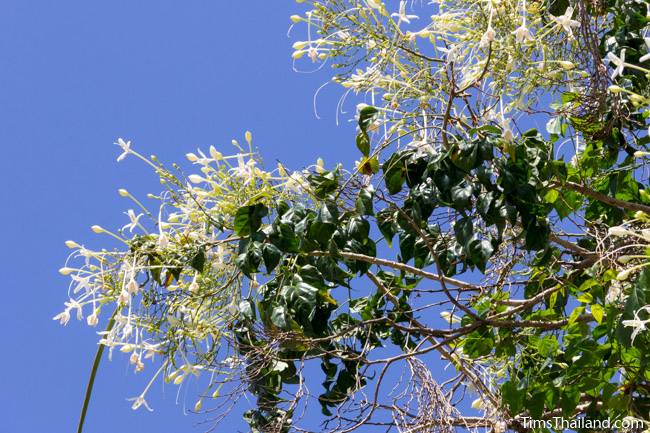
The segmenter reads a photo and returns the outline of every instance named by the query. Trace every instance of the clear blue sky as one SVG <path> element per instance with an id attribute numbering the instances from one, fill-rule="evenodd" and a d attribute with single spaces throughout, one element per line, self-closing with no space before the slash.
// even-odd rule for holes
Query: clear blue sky
<path id="1" fill-rule="evenodd" d="M 335 127 L 335 104 L 341 90 L 331 86 L 322 93 L 319 121 L 312 112 L 312 98 L 315 90 L 328 78 L 330 72 L 308 75 L 293 73 L 290 59 L 292 39 L 286 38 L 290 15 L 301 9 L 294 1 L 170 0 L 47 1 L 3 0 L 0 4 L 0 141 L 2 148 L 2 190 L 3 263 L 2 356 L 0 360 L 0 433 L 73 432 L 97 340 L 92 329 L 73 319 L 65 329 L 51 320 L 65 301 L 68 281 L 57 273 L 69 252 L 62 243 L 69 238 L 96 246 L 103 241 L 88 229 L 93 223 L 112 228 L 123 225 L 128 203 L 115 192 L 122 186 L 140 195 L 160 189 L 153 174 L 134 159 L 116 163 L 118 148 L 111 144 L 118 136 L 133 140 L 135 148 L 146 154 L 156 153 L 163 161 L 181 161 L 186 152 L 213 144 L 227 149 L 231 139 L 250 129 L 268 164 L 275 165 L 275 158 L 296 169 L 313 162 L 319 154 L 329 163 L 339 159 L 350 164 L 356 156 L 352 126 Z M 144 380 L 128 370 L 126 357 L 116 356 L 112 363 L 105 363 L 100 371 L 87 422 L 87 433 L 144 432 L 167 433 L 205 431 L 206 426 L 192 427 L 204 418 L 183 413 L 183 407 L 175 405 L 175 388 L 156 386 L 149 395 L 155 412 L 131 411 L 126 398 L 139 394 Z M 217 431 L 233 432 L 232 424 Z"/>

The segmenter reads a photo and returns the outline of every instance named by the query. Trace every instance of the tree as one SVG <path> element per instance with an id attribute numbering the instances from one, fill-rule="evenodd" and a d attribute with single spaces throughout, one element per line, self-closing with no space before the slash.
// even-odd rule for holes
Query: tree
<path id="1" fill-rule="evenodd" d="M 529 431 L 529 421 L 584 416 L 595 421 L 624 419 L 645 430 L 650 406 L 650 338 L 645 328 L 650 321 L 650 195 L 647 191 L 649 76 L 648 3 L 632 1 L 441 0 L 431 5 L 375 0 L 309 0 L 307 11 L 290 19 L 307 30 L 307 39 L 293 44 L 295 61 L 334 62 L 335 81 L 347 89 L 346 97 L 366 101 L 357 106 L 359 161 L 354 169 L 325 168 L 322 161 L 291 175 L 282 165 L 269 172 L 261 167 L 249 133 L 236 155 L 224 156 L 217 150 L 187 156 L 201 173 L 187 176 L 140 155 L 121 139 L 122 156 L 135 155 L 154 169 L 165 187 L 157 213 L 148 210 L 126 191 L 121 189 L 143 212 L 129 211 L 130 223 L 115 233 L 94 225 L 94 232 L 109 234 L 124 244 L 124 249 L 92 251 L 69 240 L 79 262 L 60 271 L 73 277 L 74 295 L 56 319 L 66 324 L 72 312 L 90 311 L 87 324 L 97 326 L 99 314 L 111 317 L 99 348 L 127 352 L 136 371 L 144 370 L 143 359 L 160 355 L 162 363 L 153 376 L 180 385 L 189 374 L 211 377 L 194 410 L 200 412 L 206 399 L 225 416 L 232 402 L 246 393 L 255 396 L 257 407 L 243 414 L 253 432 L 300 432 L 302 409 L 317 400 L 323 415 L 322 431 L 349 432 L 365 426 L 408 432 L 488 427 L 495 431 Z M 435 352 L 456 371 L 445 380 L 430 371 Z M 519 130 L 533 120 L 546 122 L 546 131 Z M 134 400 L 133 409 L 144 406 L 147 389 Z"/>

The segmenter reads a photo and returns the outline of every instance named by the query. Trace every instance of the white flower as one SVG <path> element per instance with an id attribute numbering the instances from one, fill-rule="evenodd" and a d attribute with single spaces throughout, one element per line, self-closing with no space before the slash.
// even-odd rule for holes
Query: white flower
<path id="1" fill-rule="evenodd" d="M 487 29 L 481 38 L 480 43 L 480 47 L 484 48 L 490 45 L 490 43 L 494 41 L 496 34 L 495 30 L 492 28 L 491 24 L 489 24 Z"/>
<path id="2" fill-rule="evenodd" d="M 162 232 L 161 232 L 159 236 L 158 235 L 157 244 L 158 248 L 162 249 L 166 249 L 168 247 L 169 243 L 169 239 L 166 233 Z"/>
<path id="3" fill-rule="evenodd" d="M 316 62 L 318 59 L 319 54 L 317 49 L 316 48 L 312 46 L 307 50 L 308 56 L 311 60 L 312 62 Z"/>
<path id="4" fill-rule="evenodd" d="M 639 62 L 644 62 L 650 60 L 650 37 L 644 37 L 644 41 L 649 52 L 643 56 L 641 58 L 640 56 Z"/>
<path id="5" fill-rule="evenodd" d="M 136 294 L 139 290 L 139 285 L 133 277 L 131 277 L 126 287 L 127 292 L 131 294 Z"/>
<path id="6" fill-rule="evenodd" d="M 499 122 L 502 130 L 502 136 L 503 140 L 507 143 L 512 143 L 514 140 L 514 135 L 511 129 L 510 124 L 510 119 L 507 118 L 502 115 L 501 114 Z"/>
<path id="7" fill-rule="evenodd" d="M 493 426 L 493 433 L 504 433 L 507 429 L 507 425 L 505 421 L 497 421 Z"/>
<path id="8" fill-rule="evenodd" d="M 130 232 L 133 232 L 134 228 L 139 225 L 139 220 L 143 215 L 143 213 L 136 215 L 133 209 L 129 209 L 125 214 L 129 217 L 130 223 L 124 226 L 123 226 L 122 230 L 129 229 Z"/>
<path id="9" fill-rule="evenodd" d="M 133 326 L 129 323 L 128 323 L 123 327 L 122 332 L 122 336 L 123 340 L 126 340 L 132 335 L 133 331 Z"/>
<path id="10" fill-rule="evenodd" d="M 76 310 L 76 314 L 77 320 L 81 320 L 83 318 L 82 311 L 82 307 L 80 303 L 76 300 L 71 298 L 68 302 L 64 302 L 64 305 L 67 307 L 65 311 Z"/>
<path id="11" fill-rule="evenodd" d="M 72 275 L 71 278 L 73 281 L 77 283 L 77 284 L 72 292 L 76 294 L 82 290 L 86 290 L 84 291 L 88 292 L 92 290 L 92 285 L 90 282 L 90 276 L 82 277 L 78 275 Z"/>
<path id="12" fill-rule="evenodd" d="M 87 324 L 92 327 L 95 327 L 98 323 L 99 321 L 96 310 L 92 314 L 87 317 Z"/>
<path id="13" fill-rule="evenodd" d="M 301 173 L 297 172 L 293 172 L 293 174 L 289 176 L 285 184 L 285 188 L 289 191 L 299 193 L 303 191 L 303 184 L 305 183 L 304 178 Z"/>
<path id="14" fill-rule="evenodd" d="M 237 159 L 238 165 L 231 170 L 235 176 L 240 177 L 245 179 L 249 182 L 251 181 L 254 175 L 254 170 L 255 162 L 251 157 L 248 161 L 244 161 L 244 154 L 238 154 Z"/>
<path id="15" fill-rule="evenodd" d="M 120 304 L 124 305 L 129 303 L 131 299 L 131 296 L 128 291 L 127 291 L 123 289 L 120 293 L 116 300 L 117 303 Z"/>
<path id="16" fill-rule="evenodd" d="M 132 398 L 126 400 L 135 402 L 131 405 L 132 410 L 136 410 L 142 406 L 144 406 L 148 411 L 152 412 L 153 410 L 147 403 L 144 397 L 144 395 L 140 395 L 140 396 Z"/>
<path id="17" fill-rule="evenodd" d="M 396 17 L 398 18 L 397 23 L 398 27 L 401 22 L 405 22 L 409 24 L 411 19 L 416 19 L 420 18 L 416 15 L 407 15 L 406 12 L 406 1 L 402 0 L 403 1 L 400 1 L 399 11 L 400 12 L 391 14 L 391 17 Z"/>
<path id="18" fill-rule="evenodd" d="M 448 47 L 450 48 L 442 47 L 437 47 L 437 50 L 442 52 L 446 54 L 446 61 L 449 63 L 453 63 L 457 61 L 458 59 L 459 49 L 460 49 L 458 44 L 452 44 Z"/>
<path id="19" fill-rule="evenodd" d="M 198 291 L 199 287 L 197 280 L 198 275 L 195 275 L 193 279 L 188 287 L 188 289 L 190 292 L 194 292 Z"/>
<path id="20" fill-rule="evenodd" d="M 613 80 L 618 76 L 622 76 L 625 66 L 625 55 L 626 49 L 622 49 L 618 57 L 612 52 L 607 53 L 607 59 L 616 66 L 612 74 L 611 79 Z"/>
<path id="21" fill-rule="evenodd" d="M 65 326 L 69 322 L 70 318 L 71 317 L 68 309 L 67 309 L 53 317 L 53 320 L 58 320 L 60 324 Z"/>
<path id="22" fill-rule="evenodd" d="M 616 280 L 612 280 L 610 283 L 610 287 L 608 291 L 606 296 L 605 301 L 608 304 L 621 302 L 624 298 L 624 294 L 622 288 L 622 286 L 620 282 Z"/>
<path id="23" fill-rule="evenodd" d="M 534 39 L 530 31 L 526 26 L 524 21 L 524 23 L 514 31 L 512 32 L 515 36 L 515 39 L 517 43 L 521 44 L 521 43 L 533 41 Z"/>
<path id="24" fill-rule="evenodd" d="M 638 334 L 643 331 L 647 329 L 646 325 L 650 320 L 640 320 L 638 316 L 638 311 L 635 315 L 635 319 L 629 320 L 623 320 L 622 323 L 625 327 L 632 327 L 633 329 L 631 336 L 632 343 Z"/>
<path id="25" fill-rule="evenodd" d="M 131 141 L 127 141 L 125 142 L 122 138 L 118 138 L 117 142 L 113 143 L 119 146 L 123 151 L 123 153 L 118 156 L 117 161 L 119 162 L 123 160 L 131 151 L 130 146 L 131 148 Z"/>
<path id="26" fill-rule="evenodd" d="M 558 26 L 560 26 L 568 33 L 570 38 L 573 38 L 572 28 L 580 27 L 580 23 L 577 21 L 572 19 L 574 9 L 570 6 L 566 8 L 566 9 L 564 14 L 560 16 L 556 17 L 550 14 L 552 20 L 556 22 Z"/>

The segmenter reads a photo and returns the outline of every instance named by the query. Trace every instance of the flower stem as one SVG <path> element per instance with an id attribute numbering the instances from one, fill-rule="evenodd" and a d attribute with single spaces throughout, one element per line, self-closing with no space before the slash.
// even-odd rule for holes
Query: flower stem
<path id="1" fill-rule="evenodd" d="M 95 356 L 90 376 L 88 382 L 84 398 L 84 400 L 78 424 L 77 433 L 82 433 L 85 419 L 89 403 L 93 388 L 96 375 L 103 353 L 105 345 L 99 343 Z M 107 332 L 111 330 L 115 322 L 115 317 L 118 311 L 116 308 L 110 319 L 106 329 Z"/>

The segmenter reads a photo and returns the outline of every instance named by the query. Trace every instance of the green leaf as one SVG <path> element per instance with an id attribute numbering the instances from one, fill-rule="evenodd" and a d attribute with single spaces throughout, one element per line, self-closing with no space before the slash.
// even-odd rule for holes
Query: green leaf
<path id="1" fill-rule="evenodd" d="M 377 108 L 370 106 L 366 106 L 360 110 L 358 123 L 360 130 L 359 134 L 357 135 L 356 142 L 357 147 L 364 156 L 368 158 L 370 151 L 370 139 L 368 133 L 368 129 L 376 117 L 378 112 Z"/>
<path id="2" fill-rule="evenodd" d="M 239 209 L 236 214 L 234 220 L 234 231 L 239 236 L 248 236 L 251 234 L 256 232 L 261 226 L 262 222 L 262 218 L 268 214 L 268 210 L 266 206 L 262 204 L 256 204 L 254 205 L 246 206 Z"/>
<path id="3" fill-rule="evenodd" d="M 374 189 L 371 184 L 360 189 L 357 197 L 355 202 L 356 210 L 361 214 L 370 216 L 374 215 L 373 206 Z"/>
<path id="4" fill-rule="evenodd" d="M 192 268 L 193 268 L 200 273 L 202 273 L 204 269 L 206 261 L 206 254 L 204 249 L 200 248 L 192 259 L 190 264 Z"/>
<path id="5" fill-rule="evenodd" d="M 274 307 L 271 313 L 270 319 L 273 325 L 283 330 L 290 330 L 290 319 L 288 319 L 286 310 L 284 306 L 279 305 Z"/>
<path id="6" fill-rule="evenodd" d="M 282 256 L 282 253 L 279 248 L 272 244 L 264 244 L 262 248 L 262 255 L 265 267 L 266 267 L 267 273 L 271 273 L 276 267 L 279 263 Z"/>
<path id="7" fill-rule="evenodd" d="M 466 209 L 470 207 L 473 188 L 471 184 L 465 182 L 451 188 L 451 198 L 453 203 L 453 207 L 457 210 L 461 211 Z"/>
<path id="8" fill-rule="evenodd" d="M 514 381 L 511 380 L 504 383 L 501 387 L 501 393 L 503 401 L 510 409 L 512 413 L 519 413 L 523 407 L 525 390 L 519 389 L 517 385 Z"/>
<path id="9" fill-rule="evenodd" d="M 377 215 L 377 221 L 378 227 L 386 242 L 388 247 L 392 247 L 392 240 L 398 230 L 397 224 L 394 222 L 393 215 L 388 209 L 380 211 Z"/>
<path id="10" fill-rule="evenodd" d="M 255 310 L 253 303 L 250 299 L 243 299 L 238 305 L 238 310 L 241 318 L 247 321 L 252 322 L 256 319 Z"/>
<path id="11" fill-rule="evenodd" d="M 585 308 L 584 306 L 580 306 L 575 308 L 574 309 L 569 317 L 568 321 L 568 325 L 571 325 L 576 322 L 576 321 L 580 315 L 584 312 Z"/>
<path id="12" fill-rule="evenodd" d="M 559 191 L 555 190 L 556 189 L 551 189 L 545 194 L 544 199 L 547 203 L 553 203 L 558 199 L 559 195 Z"/>
<path id="13" fill-rule="evenodd" d="M 592 306 L 591 304 L 591 310 L 592 314 L 598 323 L 601 324 L 603 320 L 604 314 L 604 309 L 601 305 L 597 304 L 593 304 Z"/>
<path id="14" fill-rule="evenodd" d="M 454 230 L 458 243 L 462 245 L 468 245 L 470 241 L 473 237 L 474 232 L 473 223 L 472 219 L 468 217 L 463 217 L 455 223 Z"/>
<path id="15" fill-rule="evenodd" d="M 406 169 L 405 162 L 406 156 L 399 153 L 394 153 L 382 166 L 384 174 L 384 180 L 389 193 L 392 195 L 396 194 L 401 190 L 405 180 L 406 180 Z"/>

